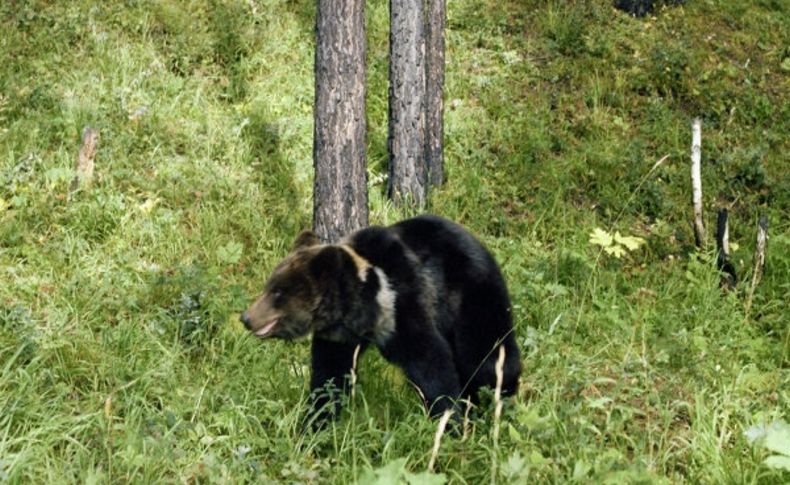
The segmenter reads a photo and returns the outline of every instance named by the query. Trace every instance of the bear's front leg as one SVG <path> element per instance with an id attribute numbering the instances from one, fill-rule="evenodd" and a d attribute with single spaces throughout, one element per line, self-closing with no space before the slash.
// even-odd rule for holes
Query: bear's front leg
<path id="1" fill-rule="evenodd" d="M 456 402 L 460 393 L 460 384 L 451 349 L 447 341 L 434 331 L 427 330 L 414 335 L 398 335 L 388 342 L 383 352 L 386 358 L 401 367 L 410 381 L 418 388 L 432 417 L 440 416 L 448 409 L 456 410 L 455 419 L 460 418 Z"/>
<path id="2" fill-rule="evenodd" d="M 349 389 L 348 377 L 352 369 L 354 356 L 357 346 L 361 346 L 360 353 L 365 349 L 365 344 L 356 342 L 336 342 L 322 339 L 314 336 L 312 343 L 312 356 L 311 363 L 312 371 L 310 388 L 311 392 L 312 410 L 311 419 L 313 428 L 321 428 L 329 419 L 337 416 L 341 408 L 341 393 L 346 393 Z"/>

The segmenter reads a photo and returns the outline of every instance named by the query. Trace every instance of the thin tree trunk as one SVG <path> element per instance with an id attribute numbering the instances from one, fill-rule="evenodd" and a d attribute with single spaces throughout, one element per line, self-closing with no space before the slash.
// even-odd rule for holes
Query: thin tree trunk
<path id="1" fill-rule="evenodd" d="M 82 185 L 88 185 L 92 181 L 94 170 L 94 161 L 98 145 L 99 137 L 99 133 L 96 129 L 86 126 L 82 133 L 81 144 L 75 166 L 75 176 L 70 185 L 70 192 L 77 190 Z"/>
<path id="2" fill-rule="evenodd" d="M 445 64 L 445 30 L 446 8 L 445 0 L 427 0 L 426 35 L 426 156 L 430 185 L 435 186 L 443 185 L 444 180 L 443 143 L 443 95 Z"/>
<path id="3" fill-rule="evenodd" d="M 697 118 L 693 122 L 693 135 L 691 151 L 691 172 L 693 195 L 694 221 L 695 239 L 698 248 L 704 249 L 705 245 L 705 230 L 703 220 L 702 197 L 701 170 L 701 120 Z"/>
<path id="4" fill-rule="evenodd" d="M 390 0 L 390 56 L 389 79 L 389 131 L 388 135 L 389 165 L 388 196 L 396 203 L 408 202 L 418 207 L 424 206 L 427 193 L 427 169 L 425 161 L 425 92 L 426 88 L 424 16 L 423 0 Z"/>
<path id="5" fill-rule="evenodd" d="M 765 264 L 765 257 L 767 240 L 768 220 L 766 216 L 761 216 L 758 223 L 758 231 L 753 266 L 752 279 L 745 306 L 745 317 L 747 321 L 749 320 L 754 295 L 756 288 L 762 277 Z"/>
<path id="6" fill-rule="evenodd" d="M 728 212 L 726 208 L 721 208 L 718 213 L 717 222 L 716 245 L 717 243 L 717 267 L 721 273 L 720 287 L 728 290 L 734 289 L 737 283 L 737 276 L 735 267 L 730 258 L 729 245 L 729 235 Z"/>
<path id="7" fill-rule="evenodd" d="M 364 0 L 319 0 L 316 25 L 315 76 L 315 94 L 314 163 L 315 171 L 314 194 L 314 230 L 323 241 L 335 241 L 343 236 L 368 224 L 368 207 L 366 161 L 365 80 L 366 76 L 365 51 Z"/>

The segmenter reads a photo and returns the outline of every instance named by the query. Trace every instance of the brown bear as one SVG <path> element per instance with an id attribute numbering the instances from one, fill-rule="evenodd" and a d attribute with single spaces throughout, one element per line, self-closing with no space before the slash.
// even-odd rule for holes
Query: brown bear
<path id="1" fill-rule="evenodd" d="M 490 252 L 464 228 L 441 217 L 424 215 L 403 221 L 389 227 L 369 227 L 353 233 L 337 244 L 321 244 L 312 232 L 303 232 L 296 240 L 293 250 L 274 270 L 261 295 L 241 317 L 242 322 L 256 337 L 292 339 L 313 333 L 311 386 L 314 408 L 322 418 L 339 410 L 338 388 L 345 389 L 356 349 L 375 345 L 386 359 L 400 367 L 421 393 L 433 416 L 455 407 L 459 397 L 476 400 L 479 388 L 496 384 L 495 363 L 500 345 L 505 348 L 502 394 L 509 395 L 516 393 L 521 366 L 519 351 L 513 331 L 509 296 L 502 274 Z"/>

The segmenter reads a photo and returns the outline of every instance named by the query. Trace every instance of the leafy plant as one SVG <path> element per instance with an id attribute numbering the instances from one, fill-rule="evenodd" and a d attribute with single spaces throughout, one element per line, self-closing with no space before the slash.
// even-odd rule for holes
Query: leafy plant
<path id="1" fill-rule="evenodd" d="M 226 264 L 235 264 L 239 262 L 242 256 L 243 249 L 243 245 L 235 241 L 229 241 L 226 245 L 222 246 L 217 249 L 217 258 L 222 262 Z"/>
<path id="2" fill-rule="evenodd" d="M 775 454 L 767 457 L 763 462 L 767 467 L 784 470 L 790 472 L 790 425 L 782 420 L 772 422 L 770 425 L 756 425 L 747 429 L 744 433 L 748 441 L 753 444 L 763 448 Z"/>
<path id="3" fill-rule="evenodd" d="M 392 461 L 387 464 L 375 469 L 369 469 L 363 472 L 360 477 L 358 483 L 362 484 L 379 485 L 442 485 L 446 483 L 447 479 L 445 475 L 427 472 L 412 473 L 406 468 L 407 458 L 401 458 Z"/>
<path id="4" fill-rule="evenodd" d="M 590 235 L 589 242 L 594 245 L 600 246 L 606 253 L 619 259 L 628 252 L 636 250 L 646 242 L 643 238 L 632 236 L 622 236 L 618 230 L 613 236 L 609 232 L 596 227 Z"/>

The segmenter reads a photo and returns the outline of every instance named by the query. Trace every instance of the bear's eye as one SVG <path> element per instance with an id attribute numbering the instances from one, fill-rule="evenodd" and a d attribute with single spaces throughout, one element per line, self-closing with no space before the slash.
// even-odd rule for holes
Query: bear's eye
<path id="1" fill-rule="evenodd" d="M 274 288 L 270 293 L 274 305 L 276 306 L 282 303 L 283 296 L 285 291 L 281 288 Z"/>

